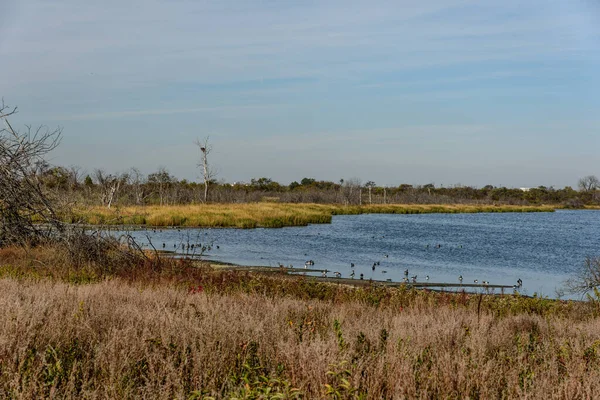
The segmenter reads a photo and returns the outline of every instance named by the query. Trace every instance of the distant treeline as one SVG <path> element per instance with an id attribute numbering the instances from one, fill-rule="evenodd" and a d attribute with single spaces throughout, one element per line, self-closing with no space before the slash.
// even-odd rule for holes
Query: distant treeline
<path id="1" fill-rule="evenodd" d="M 533 188 L 508 188 L 489 185 L 479 188 L 465 186 L 437 187 L 433 184 L 415 185 L 381 186 L 372 181 L 364 183 L 357 179 L 342 180 L 335 182 L 305 178 L 285 186 L 264 176 L 247 182 L 228 183 L 219 181 L 210 181 L 207 201 L 214 203 L 239 203 L 265 201 L 300 203 L 345 204 L 351 205 L 396 203 L 407 204 L 503 204 L 526 205 L 553 204 L 574 208 L 600 204 L 600 190 L 598 185 L 581 185 L 577 190 L 570 187 L 558 188 L 541 186 Z M 91 174 L 82 174 L 79 168 L 41 166 L 36 173 L 40 185 L 66 201 L 89 205 L 168 205 L 201 203 L 204 199 L 204 183 L 177 179 L 164 168 L 146 176 L 134 168 L 125 173 L 110 174 L 98 169 Z M 581 180 L 590 179 L 595 180 L 593 176 Z"/>

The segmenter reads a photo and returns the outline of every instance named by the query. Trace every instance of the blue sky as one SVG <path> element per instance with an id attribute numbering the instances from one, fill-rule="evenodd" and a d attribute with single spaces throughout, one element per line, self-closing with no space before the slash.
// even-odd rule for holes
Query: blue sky
<path id="1" fill-rule="evenodd" d="M 213 144 L 212 164 L 219 170 L 219 178 L 232 182 L 265 176 L 284 183 L 308 177 L 338 181 L 354 177 L 382 185 L 434 183 L 438 185 L 575 186 L 579 177 L 600 172 L 600 0 L 467 1 L 452 0 L 368 2 L 364 1 L 104 1 L 100 2 L 3 0 L 0 16 L 0 94 L 8 104 L 20 106 L 12 125 L 43 124 L 63 127 L 63 142 L 52 155 L 52 163 L 117 172 L 134 166 L 149 174 L 162 165 L 179 178 L 198 179 L 198 153 L 192 141 L 209 135 Z"/>

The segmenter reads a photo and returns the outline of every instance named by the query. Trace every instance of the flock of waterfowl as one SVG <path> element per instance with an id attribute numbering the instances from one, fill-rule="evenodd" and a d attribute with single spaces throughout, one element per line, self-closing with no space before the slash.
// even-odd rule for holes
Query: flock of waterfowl
<path id="1" fill-rule="evenodd" d="M 469 287 L 477 286 L 486 288 L 490 287 L 490 282 L 486 280 L 482 280 L 480 284 L 478 279 L 474 279 L 472 284 L 463 284 L 464 279 L 462 275 L 458 275 L 458 284 L 446 283 L 441 283 L 438 285 L 449 286 L 471 286 Z M 401 282 L 406 284 L 410 283 L 415 284 L 419 282 L 416 274 L 409 277 L 409 269 L 404 269 L 404 277 Z M 321 271 L 321 278 L 328 278 L 330 271 L 335 278 L 342 278 L 342 273 L 339 271 L 332 271 L 325 269 Z M 351 271 L 349 275 L 350 279 L 355 279 L 356 274 L 355 269 L 355 263 L 351 262 L 350 267 Z M 512 287 L 514 290 L 521 289 L 523 283 L 520 277 Z M 309 269 L 309 267 L 313 267 L 315 264 L 314 260 L 310 259 L 305 262 L 304 269 Z M 376 261 L 371 265 L 371 270 L 374 271 L 380 266 L 380 261 Z M 286 266 L 280 263 L 279 264 L 279 268 L 289 268 L 294 269 L 293 265 Z M 359 275 L 359 280 L 364 280 L 365 275 L 362 271 Z M 429 285 L 430 275 L 425 275 L 425 282 Z M 510 285 L 492 285 L 499 287 L 510 287 Z M 388 270 L 382 270 L 381 273 L 386 274 Z M 392 279 L 387 279 L 386 282 L 392 282 Z M 386 253 L 383 258 L 389 258 Z M 430 286 L 434 286 L 437 284 L 430 284 Z"/>

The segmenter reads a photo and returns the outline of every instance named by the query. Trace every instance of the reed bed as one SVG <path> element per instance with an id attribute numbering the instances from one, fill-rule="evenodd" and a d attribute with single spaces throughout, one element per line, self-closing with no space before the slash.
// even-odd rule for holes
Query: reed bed
<path id="1" fill-rule="evenodd" d="M 75 285 L 58 282 L 20 280 L 0 278 L 0 366 L 0 393 L 9 398 L 233 398 L 327 398 L 331 399 L 432 398 L 549 398 L 564 399 L 593 398 L 600 390 L 600 319 L 592 318 L 547 317 L 526 313 L 500 317 L 487 310 L 478 314 L 475 308 L 430 302 L 428 296 L 418 296 L 403 307 L 378 307 L 354 301 L 329 301 L 239 292 L 225 293 L 189 290 L 162 285 L 144 286 L 116 279 L 85 285 Z"/>
<path id="2" fill-rule="evenodd" d="M 185 227 L 217 227 L 254 228 L 258 227 L 277 228 L 288 226 L 305 226 L 309 224 L 330 223 L 333 215 L 353 215 L 369 213 L 398 214 L 447 213 L 529 212 L 553 212 L 554 206 L 477 205 L 411 205 L 397 204 L 353 206 L 263 202 L 265 203 L 222 204 L 128 207 L 119 207 L 112 210 L 100 207 L 76 210 L 65 218 L 68 222 L 98 225 L 142 225 L 160 227 L 178 226 Z"/>

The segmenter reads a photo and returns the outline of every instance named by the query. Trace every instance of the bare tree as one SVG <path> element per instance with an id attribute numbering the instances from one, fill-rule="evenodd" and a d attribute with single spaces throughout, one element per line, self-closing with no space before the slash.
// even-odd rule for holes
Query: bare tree
<path id="1" fill-rule="evenodd" d="M 352 178 L 344 181 L 342 186 L 343 188 L 344 203 L 347 205 L 350 204 L 362 204 L 362 183 L 360 179 L 356 178 Z"/>
<path id="2" fill-rule="evenodd" d="M 148 181 L 155 189 L 159 195 L 160 205 L 163 205 L 163 203 L 168 203 L 168 191 L 176 180 L 169 172 L 164 166 L 160 166 L 157 172 L 153 173 L 148 176 Z"/>
<path id="3" fill-rule="evenodd" d="M 198 147 L 201 153 L 201 159 L 198 165 L 202 170 L 202 175 L 204 182 L 204 203 L 206 203 L 208 199 L 208 194 L 209 186 L 211 182 L 216 176 L 216 171 L 209 166 L 208 160 L 208 156 L 212 150 L 212 146 L 209 141 L 209 137 L 207 136 L 202 141 L 198 139 L 194 142 Z"/>
<path id="4" fill-rule="evenodd" d="M 565 285 L 567 292 L 574 294 L 579 294 L 583 295 L 593 290 L 598 290 L 600 287 L 600 257 L 587 257 L 582 267 L 574 277 L 566 281 Z"/>
<path id="5" fill-rule="evenodd" d="M 57 231 L 64 232 L 64 226 L 60 221 L 52 203 L 38 178 L 37 172 L 39 165 L 48 165 L 43 158 L 60 144 L 61 128 L 51 130 L 44 126 L 33 129 L 27 125 L 24 132 L 17 131 L 11 126 L 8 117 L 16 113 L 18 108 L 7 107 L 2 99 L 0 106 L 0 118 L 6 127 L 0 129 L 0 245 L 37 243 Z M 34 220 L 43 224 L 34 224 Z"/>
<path id="6" fill-rule="evenodd" d="M 594 191 L 600 188 L 600 181 L 597 177 L 593 175 L 589 175 L 580 179 L 578 183 L 579 189 L 584 192 L 589 192 Z"/>
<path id="7" fill-rule="evenodd" d="M 365 185 L 366 188 L 367 186 L 369 198 L 369 204 L 372 204 L 372 189 L 376 186 L 375 182 L 371 181 L 368 181 Z"/>
<path id="8" fill-rule="evenodd" d="M 123 182 L 127 180 L 127 174 L 107 174 L 101 169 L 95 169 L 94 174 L 95 178 L 100 188 L 100 195 L 101 203 L 106 206 L 110 209 L 113 202 L 117 196 L 120 187 Z"/>
<path id="9" fill-rule="evenodd" d="M 146 196 L 144 188 L 144 178 L 142 174 L 138 168 L 132 167 L 128 175 L 129 179 L 129 184 L 133 193 L 133 199 L 136 205 L 140 205 L 144 203 Z"/>

